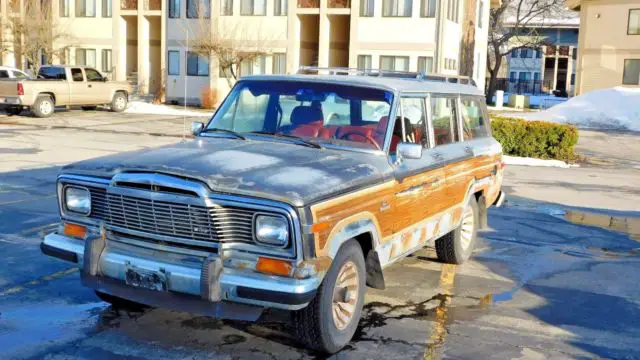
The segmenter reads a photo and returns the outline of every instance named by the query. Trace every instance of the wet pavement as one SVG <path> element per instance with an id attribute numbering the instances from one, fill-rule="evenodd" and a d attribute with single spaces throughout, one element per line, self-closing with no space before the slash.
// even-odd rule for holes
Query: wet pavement
<path id="1" fill-rule="evenodd" d="M 482 231 L 473 260 L 461 266 L 437 263 L 433 249 L 425 249 L 385 270 L 386 291 L 368 289 L 363 316 L 353 341 L 333 358 L 340 359 L 486 359 L 640 358 L 640 242 L 634 240 L 639 211 L 620 211 L 515 196 L 502 208 L 489 210 L 489 229 Z M 78 271 L 66 263 L 43 256 L 38 249 L 43 234 L 56 226 L 55 177 L 60 165 L 71 160 L 161 144 L 174 139 L 69 129 L 42 129 L 13 125 L 0 128 L 0 149 L 0 166 L 0 252 L 4 261 L 0 268 L 0 358 L 5 359 L 206 359 L 305 359 L 324 358 L 303 348 L 292 336 L 288 313 L 270 310 L 255 324 L 236 321 L 221 321 L 196 315 L 151 308 L 138 312 L 117 312 L 80 285 Z M 71 155 L 56 145 L 57 141 L 76 146 Z M 22 144 L 29 144 L 34 155 L 16 154 Z M 514 177 L 527 170 L 511 166 Z M 540 169 L 537 176 L 545 177 L 544 169 Z M 516 191 L 517 182 L 510 185 Z"/>

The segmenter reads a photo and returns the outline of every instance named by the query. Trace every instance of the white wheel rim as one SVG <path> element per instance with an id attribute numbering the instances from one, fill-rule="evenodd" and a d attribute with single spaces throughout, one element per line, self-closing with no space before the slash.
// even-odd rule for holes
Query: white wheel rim
<path id="1" fill-rule="evenodd" d="M 52 109 L 52 105 L 50 101 L 46 100 L 47 101 L 42 101 L 39 106 L 39 109 L 42 114 L 47 114 L 51 113 Z"/>
<path id="2" fill-rule="evenodd" d="M 123 109 L 126 105 L 125 99 L 121 96 L 117 96 L 119 97 L 116 97 L 115 104 L 117 109 Z"/>
<path id="3" fill-rule="evenodd" d="M 340 330 L 344 330 L 353 320 L 359 293 L 359 279 L 357 267 L 352 261 L 347 261 L 340 269 L 333 292 L 333 297 L 332 310 L 334 325 Z"/>
<path id="4" fill-rule="evenodd" d="M 463 216 L 461 224 L 460 232 L 461 246 L 464 252 L 468 249 L 471 244 L 473 236 L 475 223 L 474 222 L 474 216 L 473 209 L 469 205 L 465 210 Z"/>

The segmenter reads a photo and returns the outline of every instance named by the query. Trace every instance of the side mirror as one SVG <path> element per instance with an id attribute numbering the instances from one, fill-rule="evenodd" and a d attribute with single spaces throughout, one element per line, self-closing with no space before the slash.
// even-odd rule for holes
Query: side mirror
<path id="1" fill-rule="evenodd" d="M 417 144 L 411 143 L 403 142 L 398 144 L 396 152 L 399 159 L 422 159 L 422 152 L 423 148 L 421 144 Z"/>
<path id="2" fill-rule="evenodd" d="M 105 76 L 104 78 L 103 76 L 103 82 L 105 82 L 109 81 L 109 78 Z"/>
<path id="3" fill-rule="evenodd" d="M 191 131 L 194 136 L 198 136 L 201 131 L 203 130 L 204 126 L 205 125 L 201 122 L 193 122 L 191 126 Z"/>

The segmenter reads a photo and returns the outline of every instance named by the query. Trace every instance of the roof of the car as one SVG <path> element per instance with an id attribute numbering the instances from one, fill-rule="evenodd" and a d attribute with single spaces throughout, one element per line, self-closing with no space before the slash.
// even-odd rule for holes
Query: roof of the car
<path id="1" fill-rule="evenodd" d="M 485 94 L 478 88 L 471 85 L 430 80 L 394 77 L 376 76 L 331 75 L 296 75 L 256 75 L 244 77 L 240 80 L 280 81 L 295 81 L 316 82 L 367 87 L 402 92 L 438 93 L 482 96 Z"/>

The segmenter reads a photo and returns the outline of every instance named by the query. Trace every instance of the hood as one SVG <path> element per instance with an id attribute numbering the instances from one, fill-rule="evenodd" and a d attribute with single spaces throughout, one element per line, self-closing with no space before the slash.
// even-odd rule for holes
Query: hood
<path id="1" fill-rule="evenodd" d="M 385 180 L 391 176 L 391 168 L 385 156 L 342 150 L 318 149 L 277 141 L 227 139 L 216 137 L 203 137 L 162 147 L 118 154 L 83 161 L 63 167 L 62 173 L 110 178 L 118 173 L 130 171 L 145 171 L 176 175 L 196 179 L 206 184 L 214 192 L 252 196 L 285 202 L 297 206 L 303 206 L 338 193 Z"/>

